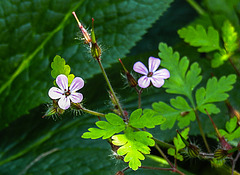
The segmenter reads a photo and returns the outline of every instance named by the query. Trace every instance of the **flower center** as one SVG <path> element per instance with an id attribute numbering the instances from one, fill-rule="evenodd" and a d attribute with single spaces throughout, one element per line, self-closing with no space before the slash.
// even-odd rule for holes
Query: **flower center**
<path id="1" fill-rule="evenodd" d="M 149 72 L 147 76 L 148 77 L 152 77 L 153 73 L 154 72 Z"/>
<path id="2" fill-rule="evenodd" d="M 64 94 L 62 94 L 66 96 L 66 97 L 70 95 L 71 94 L 70 90 L 68 90 L 64 89 Z"/>

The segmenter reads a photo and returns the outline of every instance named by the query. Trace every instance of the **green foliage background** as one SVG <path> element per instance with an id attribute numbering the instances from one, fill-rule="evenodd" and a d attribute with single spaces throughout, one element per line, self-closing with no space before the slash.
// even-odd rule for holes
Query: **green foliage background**
<path id="1" fill-rule="evenodd" d="M 187 55 L 191 61 L 196 61 L 199 55 L 189 49 L 180 39 L 177 34 L 177 30 L 193 20 L 198 15 L 185 1 L 179 0 L 137 0 L 116 0 L 112 1 L 108 0 L 24 0 L 20 1 L 0 0 L 0 7 L 0 120 L 0 174 L 16 175 L 29 174 L 78 174 L 82 175 L 99 174 L 113 174 L 125 166 L 121 161 L 117 161 L 111 158 L 112 154 L 109 144 L 101 140 L 87 140 L 81 138 L 82 133 L 86 132 L 88 128 L 93 126 L 98 119 L 88 115 L 74 115 L 70 112 L 63 115 L 61 120 L 54 121 L 41 118 L 47 108 L 46 102 L 50 102 L 47 92 L 53 85 L 53 78 L 51 78 L 51 63 L 55 55 L 61 55 L 71 67 L 71 73 L 84 79 L 87 85 L 81 91 L 85 96 L 84 102 L 86 107 L 103 112 L 109 112 L 109 105 L 105 82 L 95 61 L 91 59 L 87 50 L 80 40 L 76 40 L 79 30 L 71 12 L 75 11 L 83 24 L 87 27 L 91 27 L 91 18 L 95 18 L 95 31 L 97 38 L 103 49 L 102 61 L 123 104 L 124 108 L 131 112 L 137 105 L 137 97 L 134 92 L 126 88 L 120 76 L 121 67 L 117 62 L 118 58 L 122 58 L 127 68 L 131 70 L 133 63 L 141 59 L 145 64 L 150 55 L 157 57 L 159 42 L 166 42 L 170 45 L 174 45 L 182 56 Z M 172 96 L 165 93 L 164 89 L 151 89 L 143 93 L 142 106 L 150 108 L 152 103 L 158 101 L 163 101 L 167 103 Z M 219 77 L 234 72 L 228 63 L 224 64 L 224 72 L 222 67 L 212 70 L 208 61 L 200 60 L 200 65 L 203 71 L 203 82 L 209 78 L 211 73 Z M 156 128 L 150 131 L 156 137 L 166 141 L 171 141 L 176 134 L 174 128 L 172 132 L 160 130 Z M 227 119 L 225 104 L 219 104 L 223 114 L 215 117 L 217 126 L 224 128 L 224 124 Z M 230 93 L 232 104 L 236 106 L 240 104 L 239 96 L 236 90 Z M 137 172 L 129 171 L 128 174 L 156 174 L 160 173 L 147 170 L 138 170 Z M 204 130 L 211 135 L 213 129 L 209 127 L 210 121 L 203 119 Z M 148 158 L 143 165 L 165 165 L 155 160 Z M 199 135 L 196 124 L 191 124 L 190 135 Z M 238 81 L 235 90 L 240 86 Z M 160 172 L 165 175 L 170 172 Z"/>

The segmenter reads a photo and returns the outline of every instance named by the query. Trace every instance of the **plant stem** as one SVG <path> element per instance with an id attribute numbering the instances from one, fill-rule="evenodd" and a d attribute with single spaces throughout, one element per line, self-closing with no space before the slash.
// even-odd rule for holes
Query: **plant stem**
<path id="1" fill-rule="evenodd" d="M 175 150 L 175 146 L 164 142 L 153 137 L 152 139 L 158 144 L 163 147 L 166 148 L 174 148 Z"/>
<path id="2" fill-rule="evenodd" d="M 138 94 L 138 108 L 141 108 L 141 96 L 143 89 L 142 88 L 139 90 L 136 89 Z"/>
<path id="3" fill-rule="evenodd" d="M 194 110 L 195 115 L 198 123 L 199 129 L 201 134 L 206 147 L 208 152 L 210 153 L 211 151 L 208 144 L 203 130 L 202 127 L 198 114 L 196 110 Z"/>
<path id="4" fill-rule="evenodd" d="M 166 156 L 159 146 L 156 144 L 155 143 L 155 147 L 166 161 L 167 161 L 169 165 L 173 168 L 174 166 Z"/>
<path id="5" fill-rule="evenodd" d="M 154 167 L 142 166 L 138 168 L 148 169 L 155 170 L 171 171 L 176 172 L 182 175 L 183 175 L 185 174 L 180 171 L 176 169 L 172 168 L 164 168 Z"/>
<path id="6" fill-rule="evenodd" d="M 240 150 L 237 155 L 233 161 L 232 166 L 232 175 L 234 174 L 234 171 L 236 163 L 240 156 Z"/>
<path id="7" fill-rule="evenodd" d="M 104 117 L 105 117 L 105 114 L 94 111 L 84 108 L 82 108 L 82 112 L 83 111 L 86 113 L 97 116 Z"/>
<path id="8" fill-rule="evenodd" d="M 240 72 L 237 68 L 233 62 L 231 58 L 228 59 L 231 64 L 236 72 L 238 76 L 240 76 Z"/>
<path id="9" fill-rule="evenodd" d="M 197 12 L 199 15 L 205 15 L 206 12 L 200 7 L 202 6 L 198 6 L 200 5 L 193 0 L 186 0 Z"/>
<path id="10" fill-rule="evenodd" d="M 156 144 L 155 143 L 155 147 L 163 157 L 168 163 L 172 168 L 171 170 L 174 172 L 176 172 L 182 175 L 186 175 L 183 173 L 179 170 L 175 168 L 175 167 L 166 156 L 159 146 Z"/>
<path id="11" fill-rule="evenodd" d="M 105 114 L 90 110 L 85 108 L 79 104 L 76 104 L 76 107 L 86 113 L 97 116 L 104 117 L 105 117 Z"/>
<path id="12" fill-rule="evenodd" d="M 123 110 L 117 97 L 116 96 L 116 95 L 113 89 L 106 73 L 104 68 L 103 67 L 103 66 L 100 59 L 97 59 L 98 62 L 103 74 L 109 88 L 109 89 L 111 92 L 115 101 L 116 101 L 118 108 L 123 118 L 124 119 L 126 120 L 127 119 L 125 115 L 124 114 Z"/>

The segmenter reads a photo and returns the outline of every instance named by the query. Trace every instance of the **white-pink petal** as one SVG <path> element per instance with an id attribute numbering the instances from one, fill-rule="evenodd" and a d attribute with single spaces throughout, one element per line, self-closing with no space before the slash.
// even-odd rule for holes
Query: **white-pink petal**
<path id="1" fill-rule="evenodd" d="M 161 70 L 157 70 L 157 71 L 153 73 L 153 77 L 164 79 L 166 79 L 170 77 L 170 72 L 166 69 L 159 69 Z"/>
<path id="2" fill-rule="evenodd" d="M 84 96 L 80 93 L 74 92 L 76 93 L 71 93 L 70 97 L 69 95 L 70 100 L 74 103 L 80 103 L 82 101 L 83 97 Z"/>
<path id="3" fill-rule="evenodd" d="M 145 76 L 143 76 L 139 78 L 138 81 L 138 85 L 142 88 L 146 88 L 150 85 L 150 81 L 149 77 Z"/>
<path id="4" fill-rule="evenodd" d="M 65 110 L 69 108 L 70 106 L 70 98 L 65 96 L 62 96 L 58 102 L 58 104 L 60 108 Z"/>
<path id="5" fill-rule="evenodd" d="M 149 68 L 149 72 L 155 72 L 160 65 L 160 61 L 161 62 L 159 58 L 151 57 L 150 56 L 148 62 Z"/>
<path id="6" fill-rule="evenodd" d="M 60 89 L 56 87 L 52 87 L 51 89 L 50 87 L 48 94 L 51 99 L 57 99 L 61 98 L 64 94 L 64 92 Z"/>
<path id="7" fill-rule="evenodd" d="M 139 61 L 135 63 L 133 67 L 133 70 L 138 73 L 145 75 L 149 74 L 148 73 L 148 70 L 144 64 L 141 62 Z"/>
<path id="8" fill-rule="evenodd" d="M 160 88 L 164 83 L 164 79 L 160 79 L 155 77 L 151 77 L 151 79 L 150 79 L 153 85 L 154 86 L 158 88 Z"/>
<path id="9" fill-rule="evenodd" d="M 84 85 L 84 80 L 83 79 L 79 77 L 75 77 L 71 84 L 69 89 L 70 89 L 71 92 L 73 92 L 77 91 L 83 87 Z"/>
<path id="10" fill-rule="evenodd" d="M 58 75 L 56 79 L 56 83 L 60 88 L 61 89 L 64 91 L 67 91 L 68 89 L 68 79 L 66 75 L 61 74 L 59 75 Z"/>

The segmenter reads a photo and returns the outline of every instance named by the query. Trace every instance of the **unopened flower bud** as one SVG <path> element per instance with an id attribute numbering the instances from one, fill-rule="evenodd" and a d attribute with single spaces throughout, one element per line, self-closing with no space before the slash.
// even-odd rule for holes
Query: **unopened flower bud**
<path id="1" fill-rule="evenodd" d="M 75 12 L 72 12 L 72 14 L 73 14 L 75 18 L 82 33 L 84 37 L 85 42 L 87 45 L 88 43 L 91 48 L 92 43 L 91 45 L 92 40 L 91 37 L 87 31 L 82 25 L 79 20 Z"/>
<path id="2" fill-rule="evenodd" d="M 44 115 L 44 116 L 41 117 L 43 118 L 56 115 L 62 115 L 64 112 L 64 110 L 59 107 L 57 102 L 58 101 L 54 100 L 53 101 L 52 107 L 51 105 Z"/>
<path id="3" fill-rule="evenodd" d="M 93 43 L 91 49 L 91 51 L 92 57 L 96 59 L 97 60 L 99 60 L 101 56 L 101 52 L 102 53 L 100 48 L 97 43 Z"/>
<path id="4" fill-rule="evenodd" d="M 131 87 L 135 87 L 139 84 L 138 83 L 132 75 L 131 75 L 122 62 L 120 58 L 119 60 L 123 68 L 128 81 L 128 83 Z"/>
<path id="5" fill-rule="evenodd" d="M 195 145 L 191 144 L 189 144 L 189 146 L 187 148 L 189 156 L 194 158 L 199 156 L 200 150 L 200 148 Z"/>
<path id="6" fill-rule="evenodd" d="M 228 157 L 228 151 L 223 149 L 217 149 L 214 153 L 214 158 L 219 159 L 224 159 L 227 155 Z"/>
<path id="7" fill-rule="evenodd" d="M 92 57 L 98 60 L 100 59 L 102 53 L 101 49 L 97 43 L 94 30 L 94 20 L 92 17 L 92 27 L 91 32 L 92 40 L 92 44 L 91 51 Z"/>

